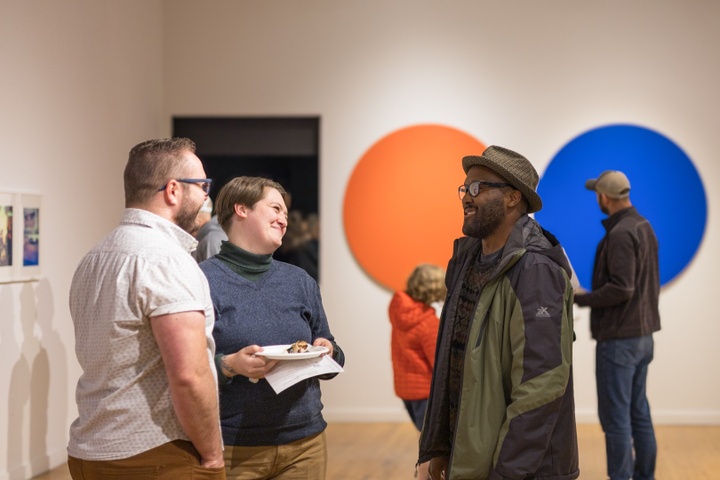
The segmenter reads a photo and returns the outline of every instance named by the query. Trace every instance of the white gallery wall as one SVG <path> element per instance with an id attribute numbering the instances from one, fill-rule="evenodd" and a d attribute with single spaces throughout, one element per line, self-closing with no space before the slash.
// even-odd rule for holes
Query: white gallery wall
<path id="1" fill-rule="evenodd" d="M 713 371 L 720 362 L 720 327 L 712 305 L 718 268 L 720 163 L 715 159 L 720 147 L 720 55 L 720 3 L 709 0 L 563 1 L 366 0 L 358 3 L 323 0 L 155 0 L 0 0 L 0 192 L 41 193 L 41 281 L 0 285 L 0 480 L 24 479 L 64 461 L 68 426 L 75 416 L 74 386 L 79 374 L 66 298 L 73 270 L 83 254 L 117 223 L 123 204 L 121 175 L 129 147 L 147 138 L 170 135 L 172 115 L 283 116 L 321 116 L 321 289 L 333 332 L 347 354 L 346 372 L 322 386 L 328 421 L 407 421 L 402 405 L 393 393 L 386 308 L 391 295 L 366 275 L 354 259 L 343 234 L 342 209 L 345 188 L 357 161 L 370 146 L 392 131 L 415 124 L 438 123 L 463 130 L 485 143 L 508 146 L 526 155 L 541 174 L 563 144 L 588 129 L 618 122 L 649 127 L 671 138 L 692 158 L 705 185 L 708 202 L 708 223 L 702 245 L 690 266 L 661 293 L 662 331 L 656 335 L 656 359 L 650 370 L 649 396 L 658 423 L 720 424 L 720 376 Z M 576 402 L 579 421 L 595 422 L 594 343 L 589 339 L 587 311 L 578 310 L 575 349 Z M 422 193 L 398 200 L 408 209 L 422 208 Z M 683 202 L 682 185 L 661 185 L 657 188 Z M 460 184 L 464 177 L 458 161 L 456 167 Z"/>
<path id="2" fill-rule="evenodd" d="M 331 420 L 406 420 L 406 414 L 392 390 L 387 309 L 391 294 L 367 276 L 354 259 L 344 236 L 342 213 L 345 187 L 357 162 L 374 143 L 395 130 L 415 124 L 436 123 L 458 128 L 486 143 L 507 146 L 527 155 L 540 173 L 564 144 L 589 128 L 626 122 L 654 129 L 671 138 L 693 159 L 707 190 L 709 219 L 703 243 L 691 266 L 661 293 L 663 329 L 656 337 L 656 359 L 650 370 L 649 393 L 657 422 L 720 423 L 720 376 L 709 373 L 720 361 L 720 350 L 715 346 L 720 330 L 711 302 L 718 266 L 718 207 L 720 100 L 720 56 L 716 53 L 720 35 L 720 3 L 707 1 L 610 1 L 606 2 L 544 1 L 530 2 L 405 0 L 266 2 L 173 0 L 166 2 L 165 21 L 166 115 L 319 115 L 321 119 L 321 288 L 332 331 L 347 354 L 346 372 L 322 386 L 326 417 Z M 588 310 L 578 308 L 575 350 L 576 404 L 579 421 L 595 421 L 594 342 L 589 339 Z M 399 210 L 423 208 L 423 193 L 411 198 L 398 198 Z M 682 201 L 682 185 L 658 185 L 660 189 Z M 460 184 L 464 178 L 459 159 L 454 167 Z M 408 242 L 418 240 L 408 231 Z"/>
<path id="3" fill-rule="evenodd" d="M 74 386 L 80 373 L 74 354 L 74 340 L 67 299 L 71 277 L 79 258 L 116 224 L 124 206 L 122 172 L 130 146 L 149 137 L 161 135 L 164 126 L 162 108 L 162 5 L 159 1 L 131 0 L 104 1 L 0 0 L 0 192 L 23 192 L 43 195 L 40 213 L 40 260 L 43 277 L 39 282 L 0 284 L 0 480 L 23 480 L 66 461 L 67 429 L 78 413 L 74 401 Z"/>

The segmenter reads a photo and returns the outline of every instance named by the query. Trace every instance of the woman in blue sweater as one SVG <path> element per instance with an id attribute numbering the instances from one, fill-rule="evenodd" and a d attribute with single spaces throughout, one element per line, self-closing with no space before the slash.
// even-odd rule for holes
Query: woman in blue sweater
<path id="1" fill-rule="evenodd" d="M 284 200 L 285 190 L 277 182 L 259 177 L 236 177 L 221 189 L 215 202 L 218 220 L 228 236 L 217 255 L 199 264 L 209 281 L 216 317 L 214 335 L 220 388 L 220 408 L 222 432 L 225 445 L 225 466 L 228 480 L 251 479 L 325 479 L 327 452 L 319 380 L 332 378 L 334 374 L 306 379 L 277 394 L 263 378 L 278 362 L 255 354 L 262 351 L 262 346 L 288 344 L 304 339 L 311 345 L 326 347 L 334 360 L 343 366 L 344 357 L 329 328 L 317 283 L 302 269 L 273 259 L 272 255 L 281 244 L 287 225 L 287 210 Z"/>

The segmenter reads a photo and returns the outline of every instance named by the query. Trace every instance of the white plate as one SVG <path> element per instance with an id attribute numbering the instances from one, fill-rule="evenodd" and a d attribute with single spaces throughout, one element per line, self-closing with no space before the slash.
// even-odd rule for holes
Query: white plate
<path id="1" fill-rule="evenodd" d="M 297 360 L 317 357 L 329 351 L 326 347 L 318 346 L 309 346 L 307 351 L 300 353 L 288 353 L 287 350 L 292 345 L 288 344 L 289 345 L 282 345 L 264 346 L 262 352 L 256 352 L 255 355 L 259 356 L 263 356 L 269 359 L 280 360 Z"/>

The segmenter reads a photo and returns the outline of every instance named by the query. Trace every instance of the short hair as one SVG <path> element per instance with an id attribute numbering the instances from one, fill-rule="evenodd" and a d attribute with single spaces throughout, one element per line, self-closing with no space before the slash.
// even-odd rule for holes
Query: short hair
<path id="1" fill-rule="evenodd" d="M 224 231 L 228 231 L 233 214 L 235 205 L 240 204 L 252 209 L 256 203 L 265 197 L 265 188 L 267 187 L 276 189 L 285 198 L 287 194 L 285 190 L 279 183 L 267 178 L 261 177 L 242 176 L 233 178 L 220 189 L 215 201 L 215 208 L 219 223 L 222 227 Z"/>
<path id="2" fill-rule="evenodd" d="M 130 151 L 128 161 L 124 171 L 125 207 L 145 204 L 157 193 L 159 189 L 171 179 L 182 176 L 186 163 L 182 154 L 189 151 L 194 154 L 196 150 L 195 142 L 187 138 L 176 137 L 172 138 L 147 140 L 133 147 Z"/>
<path id="3" fill-rule="evenodd" d="M 417 301 L 430 305 L 434 302 L 441 301 L 445 299 L 447 292 L 445 284 L 445 272 L 441 267 L 430 264 L 420 264 L 414 269 L 407 282 L 407 291 L 408 295 Z"/>

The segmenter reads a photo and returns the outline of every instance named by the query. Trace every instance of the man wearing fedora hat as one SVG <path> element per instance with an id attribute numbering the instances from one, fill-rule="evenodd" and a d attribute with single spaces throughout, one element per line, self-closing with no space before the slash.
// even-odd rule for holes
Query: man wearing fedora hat
<path id="1" fill-rule="evenodd" d="M 630 200 L 630 182 L 622 171 L 605 171 L 598 178 L 586 180 L 586 189 L 596 192 L 599 207 L 608 217 L 602 222 L 607 232 L 596 250 L 591 292 L 575 294 L 575 304 L 591 307 L 590 323 L 592 336 L 596 341 L 596 377 L 599 418 L 605 435 L 608 474 L 611 480 L 632 478 L 638 480 L 654 479 L 657 447 L 646 391 L 648 367 L 653 357 L 654 344 L 652 333 L 660 330 L 658 243 L 653 229 L 648 220 L 641 216 Z"/>
<path id="2" fill-rule="evenodd" d="M 490 146 L 479 156 L 465 156 L 461 162 L 467 178 L 458 190 L 464 213 L 462 232 L 466 235 L 456 240 L 446 275 L 448 294 L 441 318 L 432 385 L 420 445 L 419 463 L 430 461 L 431 479 L 502 479 L 509 478 L 570 480 L 579 476 L 572 379 L 573 305 L 569 262 L 557 240 L 527 214 L 542 209 L 542 200 L 536 192 L 539 177 L 531 163 L 522 155 L 499 146 Z"/>

